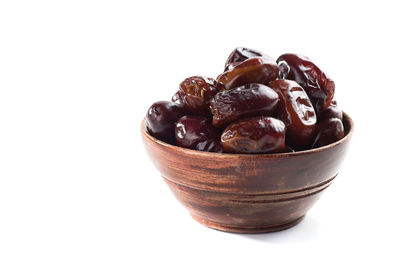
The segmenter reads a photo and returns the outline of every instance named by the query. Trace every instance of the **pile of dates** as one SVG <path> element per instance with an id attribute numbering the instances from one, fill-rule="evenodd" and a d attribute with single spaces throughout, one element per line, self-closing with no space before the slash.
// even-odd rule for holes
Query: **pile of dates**
<path id="1" fill-rule="evenodd" d="M 238 153 L 277 153 L 297 151 L 320 147 L 334 142 L 344 137 L 343 115 L 334 98 L 335 84 L 315 63 L 305 56 L 287 53 L 282 55 L 276 60 L 259 51 L 241 47 L 235 49 L 226 60 L 224 72 L 215 79 L 203 76 L 195 76 L 187 78 L 180 84 L 179 89 L 170 101 L 158 101 L 149 108 L 146 118 L 147 131 L 157 139 L 185 148 L 211 152 Z"/>

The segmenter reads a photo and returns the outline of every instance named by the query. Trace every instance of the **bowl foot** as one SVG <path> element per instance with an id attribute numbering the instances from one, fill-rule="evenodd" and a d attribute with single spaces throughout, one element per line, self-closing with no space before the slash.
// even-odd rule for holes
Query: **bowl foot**
<path id="1" fill-rule="evenodd" d="M 191 213 L 191 215 L 194 219 L 201 224 L 213 229 L 228 232 L 239 233 L 250 234 L 263 233 L 274 232 L 284 230 L 294 226 L 304 219 L 304 215 L 290 222 L 284 224 L 272 225 L 262 226 L 264 225 L 256 226 L 238 226 L 223 224 L 204 219 Z"/>

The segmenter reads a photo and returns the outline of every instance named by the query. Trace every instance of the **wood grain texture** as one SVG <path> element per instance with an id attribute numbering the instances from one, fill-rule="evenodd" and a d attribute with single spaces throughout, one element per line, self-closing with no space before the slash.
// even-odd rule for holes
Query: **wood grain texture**
<path id="1" fill-rule="evenodd" d="M 353 122 L 348 115 L 344 114 L 344 124 L 346 132 L 346 136 L 338 142 L 316 149 L 292 153 L 274 154 L 221 154 L 191 150 L 167 144 L 154 138 L 147 133 L 143 122 L 141 127 L 143 140 L 148 154 L 177 199 L 188 209 L 196 220 L 207 226 L 220 230 L 244 233 L 257 233 L 281 230 L 297 224 L 330 184 L 336 176 L 347 151 L 354 128 Z"/>

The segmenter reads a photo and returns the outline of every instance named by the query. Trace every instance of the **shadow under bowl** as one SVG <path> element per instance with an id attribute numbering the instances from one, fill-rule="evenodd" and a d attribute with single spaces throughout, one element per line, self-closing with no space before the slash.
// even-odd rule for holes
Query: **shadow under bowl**
<path id="1" fill-rule="evenodd" d="M 143 120 L 141 127 L 143 141 L 150 158 L 175 196 L 190 212 L 194 219 L 204 225 L 218 230 L 241 233 L 260 233 L 276 231 L 286 229 L 300 222 L 306 213 L 320 197 L 322 193 L 331 183 L 338 173 L 340 166 L 346 155 L 354 127 L 352 119 L 345 112 L 343 122 L 345 130 L 345 137 L 337 142 L 318 148 L 298 152 L 275 154 L 230 154 L 205 152 L 187 149 L 168 144 L 155 138 L 148 134 Z"/>

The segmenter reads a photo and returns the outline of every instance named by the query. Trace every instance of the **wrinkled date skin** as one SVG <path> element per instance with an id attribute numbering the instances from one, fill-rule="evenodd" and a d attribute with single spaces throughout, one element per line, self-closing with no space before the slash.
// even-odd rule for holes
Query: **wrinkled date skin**
<path id="1" fill-rule="evenodd" d="M 218 76 L 217 80 L 224 85 L 227 90 L 241 86 L 246 84 L 255 83 L 259 83 L 267 85 L 270 81 L 274 80 L 278 77 L 279 69 L 278 65 L 271 58 L 259 57 L 254 57 L 246 60 L 236 65 L 231 69 L 225 72 Z"/>
<path id="2" fill-rule="evenodd" d="M 267 58 L 273 61 L 273 59 L 269 56 L 260 51 L 243 47 L 239 47 L 232 51 L 232 52 L 229 56 L 225 64 L 225 71 L 231 70 L 233 67 L 246 60 L 250 58 L 257 57 L 262 57 Z"/>
<path id="3" fill-rule="evenodd" d="M 283 122 L 277 119 L 270 117 L 253 117 L 251 118 L 243 119 L 230 124 L 223 132 L 221 136 L 221 141 L 224 152 L 233 153 L 277 153 L 286 151 L 285 140 L 285 134 L 286 128 Z"/>
<path id="4" fill-rule="evenodd" d="M 324 146 L 335 142 L 343 138 L 345 133 L 343 124 L 341 120 L 337 118 L 330 118 L 332 119 L 325 120 L 318 124 L 316 135 L 315 139 L 313 143 L 312 148 L 316 148 Z"/>
<path id="5" fill-rule="evenodd" d="M 210 101 L 210 106 L 213 117 L 212 124 L 216 127 L 223 127 L 240 118 L 263 115 L 268 116 L 273 114 L 277 109 L 279 98 L 278 94 L 270 88 L 261 84 L 248 84 L 237 88 L 220 92 Z"/>
<path id="6" fill-rule="evenodd" d="M 182 102 L 187 110 L 194 114 L 209 116 L 211 115 L 209 107 L 209 102 L 212 97 L 220 91 L 222 91 L 224 88 L 222 84 L 218 84 L 214 79 L 202 76 L 194 76 L 186 79 L 181 83 L 179 89 L 178 93 L 174 95 L 174 100 Z"/>
<path id="7" fill-rule="evenodd" d="M 149 133 L 156 138 L 163 141 L 170 143 L 175 143 L 175 136 L 174 131 L 175 123 L 181 116 L 185 115 L 185 111 L 182 105 L 166 101 L 160 101 L 153 104 L 148 110 L 146 117 L 146 126 Z"/>
<path id="8" fill-rule="evenodd" d="M 200 116 L 184 116 L 178 120 L 175 127 L 175 136 L 177 145 L 181 147 L 197 150 L 203 151 L 214 152 L 222 152 L 222 147 L 220 141 L 220 134 L 211 124 L 210 119 Z"/>
<path id="9" fill-rule="evenodd" d="M 317 66 L 308 58 L 301 55 L 288 53 L 280 56 L 277 60 L 279 67 L 279 77 L 282 79 L 287 79 L 296 81 L 307 93 L 317 113 L 328 107 L 334 95 L 335 87 L 335 83 Z"/>
<path id="10" fill-rule="evenodd" d="M 337 101 L 334 99 L 333 98 L 328 107 L 318 114 L 318 121 L 328 120 L 329 119 L 333 118 L 337 118 L 341 120 L 342 122 L 343 118 L 343 113 L 341 108 L 337 105 Z"/>
<path id="11" fill-rule="evenodd" d="M 280 99 L 278 107 L 278 116 L 285 124 L 287 128 L 286 138 L 287 144 L 294 148 L 296 150 L 300 150 L 309 148 L 312 142 L 317 121 L 317 117 L 313 107 L 306 93 L 300 85 L 294 81 L 288 80 L 275 80 L 269 83 L 269 87 L 275 90 L 278 94 Z"/>

